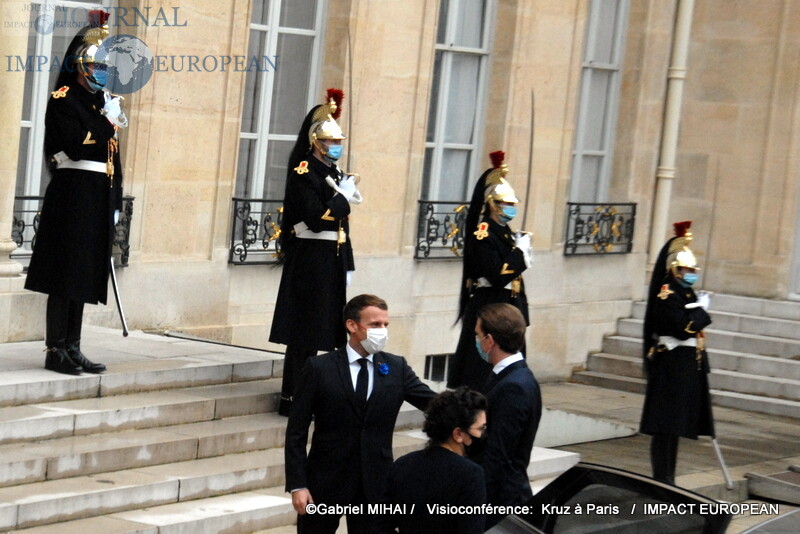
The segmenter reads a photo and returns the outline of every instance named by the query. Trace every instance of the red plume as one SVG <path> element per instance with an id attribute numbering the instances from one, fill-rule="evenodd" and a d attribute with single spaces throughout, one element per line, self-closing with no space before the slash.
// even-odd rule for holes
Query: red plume
<path id="1" fill-rule="evenodd" d="M 90 10 L 88 13 L 89 24 L 91 28 L 101 27 L 105 25 L 107 21 L 111 14 L 102 10 Z"/>
<path id="2" fill-rule="evenodd" d="M 342 103 L 344 98 L 344 94 L 342 90 L 334 88 L 328 88 L 327 91 L 327 101 L 333 99 L 336 104 L 337 108 L 331 117 L 335 120 L 338 119 L 341 114 L 342 110 Z"/>
<path id="3" fill-rule="evenodd" d="M 489 154 L 489 155 L 493 168 L 499 168 L 503 163 L 506 154 L 502 151 L 495 151 Z"/>
<path id="4" fill-rule="evenodd" d="M 684 237 L 691 226 L 692 221 L 685 221 L 681 222 L 677 222 L 673 224 L 676 237 Z"/>

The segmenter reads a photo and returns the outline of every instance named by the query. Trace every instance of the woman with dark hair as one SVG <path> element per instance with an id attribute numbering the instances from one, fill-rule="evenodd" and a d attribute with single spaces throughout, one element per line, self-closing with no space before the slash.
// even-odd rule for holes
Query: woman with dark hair
<path id="1" fill-rule="evenodd" d="M 384 500 L 385 512 L 376 523 L 380 533 L 408 533 L 467 534 L 483 532 L 485 518 L 478 508 L 486 502 L 485 478 L 481 467 L 465 457 L 469 451 L 471 455 L 485 443 L 487 402 L 483 395 L 462 386 L 454 391 L 445 391 L 432 400 L 427 409 L 423 429 L 430 439 L 425 448 L 399 458 L 390 469 L 388 487 Z"/>

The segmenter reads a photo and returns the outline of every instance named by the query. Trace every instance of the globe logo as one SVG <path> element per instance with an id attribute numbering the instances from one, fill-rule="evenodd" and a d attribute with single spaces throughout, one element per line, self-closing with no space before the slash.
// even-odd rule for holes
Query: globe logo
<path id="1" fill-rule="evenodd" d="M 55 25 L 54 18 L 47 14 L 44 14 L 37 17 L 34 22 L 34 26 L 37 32 L 42 35 L 47 35 L 53 32 Z"/>
<path id="2" fill-rule="evenodd" d="M 153 61 L 153 54 L 144 42 L 134 36 L 126 34 L 122 34 L 106 38 L 102 43 L 95 57 L 97 61 L 108 64 L 108 81 L 105 88 L 115 94 L 130 94 L 144 87 L 149 81 L 152 76 L 154 68 Z"/>

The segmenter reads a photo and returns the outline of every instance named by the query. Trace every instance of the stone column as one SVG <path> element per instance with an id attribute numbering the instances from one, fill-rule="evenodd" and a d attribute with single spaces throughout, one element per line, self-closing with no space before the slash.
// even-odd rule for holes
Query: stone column
<path id="1" fill-rule="evenodd" d="M 20 275 L 23 266 L 9 258 L 17 246 L 11 238 L 20 133 L 20 125 L 25 76 L 23 72 L 5 72 L 0 78 L 0 94 L 7 95 L 0 109 L 0 139 L 4 140 L 0 145 L 0 277 L 12 277 Z M 25 57 L 27 51 L 28 30 L 15 28 L 0 31 L 0 49 L 5 55 Z M 27 22 L 27 12 L 6 7 L 3 11 L 2 22 Z"/>

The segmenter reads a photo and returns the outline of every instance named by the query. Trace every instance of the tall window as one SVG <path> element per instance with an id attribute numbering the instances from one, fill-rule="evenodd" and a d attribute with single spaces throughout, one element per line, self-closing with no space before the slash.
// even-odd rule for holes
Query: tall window
<path id="1" fill-rule="evenodd" d="M 277 68 L 258 72 L 254 70 L 247 73 L 239 148 L 236 196 L 269 199 L 283 199 L 287 161 L 304 116 L 313 105 L 321 102 L 317 82 L 324 4 L 324 0 L 254 0 L 250 31 L 248 56 L 267 57 L 276 64 Z"/>
<path id="2" fill-rule="evenodd" d="M 31 0 L 15 4 L 19 9 L 26 8 L 29 12 L 29 32 L 26 56 L 3 58 L 7 63 L 5 76 L 25 76 L 17 177 L 15 195 L 20 196 L 43 196 L 49 178 L 43 156 L 44 134 L 44 120 L 47 102 L 58 76 L 58 66 L 65 56 L 67 48 L 78 30 L 88 24 L 88 10 L 109 7 L 110 1 L 85 2 L 50 0 Z"/>
<path id="3" fill-rule="evenodd" d="M 586 44 L 582 69 L 582 77 L 579 107 L 573 154 L 573 165 L 569 199 L 574 202 L 603 202 L 607 200 L 610 178 L 620 87 L 620 73 L 630 0 L 592 0 L 587 28 Z"/>
<path id="4" fill-rule="evenodd" d="M 428 121 L 422 195 L 425 200 L 461 201 L 469 197 L 469 187 L 475 178 L 481 137 L 490 45 L 489 30 L 494 4 L 494 0 L 441 0 L 437 31 L 432 91 Z"/>

